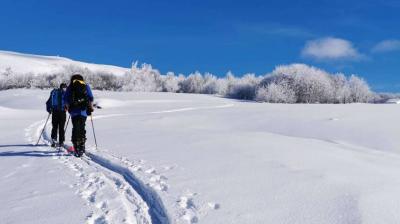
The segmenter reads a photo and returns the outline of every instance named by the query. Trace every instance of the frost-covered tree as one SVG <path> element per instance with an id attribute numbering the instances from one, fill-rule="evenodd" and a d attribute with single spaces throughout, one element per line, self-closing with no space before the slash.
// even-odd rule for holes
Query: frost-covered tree
<path id="1" fill-rule="evenodd" d="M 352 102 L 350 93 L 350 89 L 348 81 L 344 74 L 340 73 L 335 75 L 334 74 L 331 78 L 332 80 L 332 84 L 334 91 L 334 93 L 333 102 L 330 103 L 348 103 Z"/>
<path id="2" fill-rule="evenodd" d="M 214 94 L 218 93 L 218 84 L 216 76 L 213 75 L 209 73 L 206 73 L 203 79 L 203 86 L 202 93 L 207 94 Z"/>
<path id="3" fill-rule="evenodd" d="M 266 86 L 258 89 L 256 95 L 256 101 L 262 102 L 281 103 L 295 103 L 296 101 L 296 96 L 294 91 L 289 86 L 280 84 L 271 83 Z"/>
<path id="4" fill-rule="evenodd" d="M 228 86 L 228 82 L 227 79 L 223 78 L 218 78 L 216 82 L 217 93 L 216 91 L 216 93 L 221 96 L 225 96 L 227 91 Z"/>
<path id="5" fill-rule="evenodd" d="M 125 82 L 126 84 L 121 89 L 125 91 L 148 92 L 157 92 L 162 90 L 162 80 L 160 72 L 157 70 L 153 69 L 151 65 L 147 64 L 143 64 L 139 68 L 136 61 L 132 66 L 131 71 L 124 76 Z"/>
<path id="6" fill-rule="evenodd" d="M 242 77 L 242 78 L 238 79 L 235 79 L 230 85 L 227 94 L 228 97 L 239 99 L 249 100 L 253 100 L 255 97 L 256 93 L 256 89 L 259 84 L 260 80 L 260 78 L 255 76 L 254 74 L 247 74 Z"/>
<path id="7" fill-rule="evenodd" d="M 229 96 L 229 94 L 231 91 L 231 90 L 237 81 L 237 80 L 234 74 L 230 71 L 228 71 L 224 79 L 223 84 L 222 82 L 220 83 L 224 86 L 223 90 L 221 87 L 220 94 L 224 96 Z"/>
<path id="8" fill-rule="evenodd" d="M 352 102 L 360 102 L 364 103 L 369 102 L 372 98 L 372 93 L 368 85 L 364 80 L 360 78 L 355 75 L 351 75 L 351 76 L 349 79 L 350 97 L 351 95 Z"/>
<path id="9" fill-rule="evenodd" d="M 180 88 L 182 92 L 187 93 L 202 93 L 204 82 L 203 77 L 200 72 L 196 71 L 196 72 L 189 75 L 186 79 L 181 82 L 180 83 Z"/>
<path id="10" fill-rule="evenodd" d="M 342 74 L 333 75 L 317 68 L 302 64 L 293 64 L 291 65 L 279 66 L 270 74 L 264 77 L 260 85 L 261 87 L 265 87 L 272 83 L 279 85 L 284 85 L 285 89 L 288 88 L 294 91 L 297 99 L 296 100 L 297 103 L 341 103 L 364 102 L 370 93 L 368 85 L 364 82 L 355 82 L 360 85 L 351 84 L 359 87 L 356 92 L 360 92 L 363 86 L 364 97 L 357 96 L 357 97 L 352 96 L 350 81 Z"/>
<path id="11" fill-rule="evenodd" d="M 178 92 L 179 90 L 179 77 L 177 76 L 172 72 L 168 72 L 163 78 L 162 85 L 162 91 L 167 92 Z"/>
<path id="12" fill-rule="evenodd" d="M 0 72 L 0 90 L 4 90 L 8 88 L 8 78 L 11 74 L 12 76 L 12 71 L 10 67 L 7 67 L 5 70 Z"/>
<path id="13" fill-rule="evenodd" d="M 93 71 L 86 67 L 74 64 L 64 66 L 57 73 L 45 74 L 15 74 L 11 67 L 0 72 L 0 90 L 12 88 L 50 88 L 57 87 L 62 82 L 68 82 L 71 75 L 79 73 L 84 76 L 85 80 L 95 89 L 102 90 L 125 91 L 159 92 L 158 91 L 206 94 L 218 94 L 222 96 L 239 99 L 264 101 L 268 102 L 297 103 L 335 103 L 372 102 L 382 101 L 386 98 L 372 93 L 365 81 L 353 75 L 349 78 L 342 74 L 333 75 L 314 67 L 302 64 L 295 64 L 278 66 L 270 73 L 261 78 L 251 74 L 247 74 L 239 78 L 229 71 L 223 79 L 209 73 L 202 74 L 198 72 L 193 73 L 186 77 L 180 73 L 177 77 L 172 71 L 164 75 L 147 63 L 139 66 L 136 61 L 124 76 L 117 76 L 113 74 L 100 71 Z"/>
<path id="14" fill-rule="evenodd" d="M 328 73 L 317 68 L 302 64 L 293 64 L 291 65 L 283 66 L 279 66 L 272 72 L 272 76 L 276 76 L 274 80 L 279 80 L 278 82 L 284 81 L 286 85 L 293 89 L 296 94 L 297 102 L 302 103 L 326 103 L 330 102 L 333 97 L 333 89 L 330 78 Z"/>

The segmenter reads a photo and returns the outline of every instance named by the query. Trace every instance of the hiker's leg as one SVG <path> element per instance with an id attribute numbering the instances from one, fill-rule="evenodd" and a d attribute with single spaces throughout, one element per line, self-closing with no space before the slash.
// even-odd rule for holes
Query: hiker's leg
<path id="1" fill-rule="evenodd" d="M 52 140 L 56 140 L 57 138 L 58 121 L 58 117 L 56 112 L 54 110 L 52 113 L 52 127 L 51 136 Z"/>
<path id="2" fill-rule="evenodd" d="M 64 131 L 66 119 L 66 113 L 64 111 L 60 111 L 59 118 L 59 128 L 58 126 L 59 130 L 59 143 L 63 143 L 65 140 L 65 131 Z"/>

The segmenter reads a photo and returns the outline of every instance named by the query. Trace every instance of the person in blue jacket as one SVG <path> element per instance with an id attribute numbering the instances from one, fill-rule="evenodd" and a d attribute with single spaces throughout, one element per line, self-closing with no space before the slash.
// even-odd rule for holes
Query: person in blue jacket
<path id="1" fill-rule="evenodd" d="M 93 105 L 92 103 L 94 99 L 90 86 L 86 84 L 83 78 L 80 74 L 76 74 L 71 77 L 70 85 L 68 86 L 64 95 L 65 109 L 70 113 L 73 127 L 72 130 L 72 142 L 77 156 L 81 156 L 85 151 L 86 132 L 85 127 L 87 116 L 93 112 Z"/>
<path id="2" fill-rule="evenodd" d="M 62 146 L 65 139 L 64 127 L 66 119 L 66 113 L 64 109 L 64 103 L 63 96 L 66 90 L 67 85 L 63 82 L 58 89 L 53 89 L 50 94 L 50 96 L 46 103 L 46 109 L 48 113 L 52 114 L 52 129 L 51 134 L 52 142 L 51 146 L 54 148 L 57 140 L 57 132 L 59 135 L 59 145 Z"/>

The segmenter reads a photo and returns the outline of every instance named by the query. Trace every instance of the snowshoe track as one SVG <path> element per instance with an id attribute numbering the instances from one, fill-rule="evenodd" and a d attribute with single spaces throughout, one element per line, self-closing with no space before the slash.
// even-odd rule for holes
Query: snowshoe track
<path id="1" fill-rule="evenodd" d="M 164 206 L 157 192 L 137 178 L 129 168 L 125 167 L 121 161 L 112 162 L 118 159 L 112 155 L 108 155 L 103 152 L 99 152 L 95 154 L 89 152 L 80 159 L 74 157 L 66 151 L 67 146 L 52 158 L 59 161 L 74 171 L 79 179 L 77 183 L 69 185 L 71 188 L 75 188 L 78 195 L 88 202 L 86 204 L 94 210 L 87 217 L 86 223 L 90 224 L 95 223 L 151 223 L 170 224 L 170 219 Z M 41 120 L 33 124 L 25 130 L 26 134 L 27 140 L 33 143 L 35 138 L 39 136 L 45 120 Z M 48 146 L 50 142 L 50 138 L 46 129 L 45 129 L 42 140 Z"/>

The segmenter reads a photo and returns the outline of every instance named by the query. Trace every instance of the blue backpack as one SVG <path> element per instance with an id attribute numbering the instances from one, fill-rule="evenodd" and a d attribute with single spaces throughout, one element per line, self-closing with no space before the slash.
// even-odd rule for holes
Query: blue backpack
<path id="1" fill-rule="evenodd" d="M 63 96 L 63 91 L 60 89 L 55 89 L 51 91 L 50 97 L 47 103 L 48 104 L 47 106 L 49 110 L 49 106 L 52 110 L 62 111 L 64 107 Z"/>

